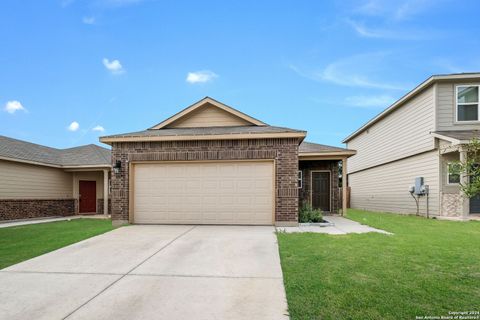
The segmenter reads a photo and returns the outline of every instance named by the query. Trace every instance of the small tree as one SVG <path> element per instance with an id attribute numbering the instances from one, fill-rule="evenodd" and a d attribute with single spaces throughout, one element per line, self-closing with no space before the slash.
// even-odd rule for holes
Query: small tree
<path id="1" fill-rule="evenodd" d="M 460 188 L 464 196 L 471 198 L 476 196 L 480 194 L 480 140 L 474 138 L 471 142 L 462 146 L 467 155 L 466 159 L 462 161 L 457 161 L 453 162 L 449 169 L 450 174 L 453 174 L 466 177 L 463 182 L 460 179 Z"/>

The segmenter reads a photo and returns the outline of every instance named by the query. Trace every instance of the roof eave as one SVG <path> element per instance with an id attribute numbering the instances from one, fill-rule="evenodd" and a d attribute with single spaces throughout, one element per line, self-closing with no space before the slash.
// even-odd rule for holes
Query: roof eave
<path id="1" fill-rule="evenodd" d="M 204 140 L 239 140 L 256 139 L 279 138 L 298 138 L 302 140 L 306 137 L 306 132 L 294 132 L 272 133 L 241 134 L 227 134 L 205 135 L 183 135 L 161 136 L 152 136 L 114 137 L 101 137 L 99 142 L 105 143 L 110 145 L 115 142 L 131 142 L 154 141 L 161 141 Z"/>
<path id="2" fill-rule="evenodd" d="M 299 152 L 299 159 L 302 160 L 302 159 L 307 160 L 311 158 L 323 158 L 321 157 L 330 158 L 341 158 L 350 157 L 356 154 L 356 151 L 352 150 L 345 150 L 347 151 L 342 151 L 322 152 Z"/>
<path id="3" fill-rule="evenodd" d="M 69 165 L 63 166 L 60 168 L 67 169 L 91 169 L 98 168 L 107 169 L 111 169 L 113 165 L 109 164 L 99 164 L 97 165 Z"/>
<path id="4" fill-rule="evenodd" d="M 22 159 L 20 158 L 14 158 L 10 157 L 0 156 L 0 160 L 23 163 L 26 164 L 36 165 L 54 168 L 63 169 L 89 168 L 111 168 L 111 164 L 104 164 L 82 165 L 63 165 L 48 163 L 36 161 Z"/>
<path id="5" fill-rule="evenodd" d="M 430 133 L 433 137 L 447 141 L 452 143 L 452 145 L 459 145 L 471 143 L 471 141 L 474 139 L 459 139 L 448 136 L 433 132 Z"/>
<path id="6" fill-rule="evenodd" d="M 62 168 L 62 166 L 60 165 L 49 163 L 42 162 L 29 160 L 19 158 L 15 158 L 3 156 L 0 156 L 0 160 L 23 163 L 28 164 L 37 165 L 55 168 Z"/>

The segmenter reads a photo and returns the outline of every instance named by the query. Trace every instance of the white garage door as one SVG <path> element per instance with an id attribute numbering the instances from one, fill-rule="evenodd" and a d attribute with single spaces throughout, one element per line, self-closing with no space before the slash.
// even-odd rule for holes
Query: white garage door
<path id="1" fill-rule="evenodd" d="M 158 224 L 245 224 L 268 225 L 273 224 L 273 207 L 274 203 L 273 181 L 274 173 L 273 162 L 197 162 L 134 164 L 133 207 L 133 223 Z"/>

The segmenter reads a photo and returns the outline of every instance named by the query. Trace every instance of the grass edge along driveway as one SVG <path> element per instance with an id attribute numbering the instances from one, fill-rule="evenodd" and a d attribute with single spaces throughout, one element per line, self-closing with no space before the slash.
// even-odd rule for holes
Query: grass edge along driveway
<path id="1" fill-rule="evenodd" d="M 349 210 L 347 218 L 394 233 L 394 235 L 385 235 L 377 233 L 338 235 L 315 234 L 311 233 L 295 234 L 278 233 L 278 238 L 283 274 L 291 319 L 415 319 L 415 316 L 435 316 L 448 315 L 448 311 L 480 311 L 480 223 L 475 221 L 467 222 L 431 220 L 420 217 L 355 210 Z"/>
<path id="2" fill-rule="evenodd" d="M 32 258 L 58 249 L 83 240 L 113 230 L 111 220 L 97 219 L 73 219 L 71 220 L 27 225 L 3 228 L 0 228 L 0 270 L 9 266 Z"/>

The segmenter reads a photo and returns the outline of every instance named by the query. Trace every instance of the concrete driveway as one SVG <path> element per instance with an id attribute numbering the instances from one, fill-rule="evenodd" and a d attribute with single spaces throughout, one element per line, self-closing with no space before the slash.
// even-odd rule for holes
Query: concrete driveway
<path id="1" fill-rule="evenodd" d="M 4 269 L 0 271 L 0 319 L 200 319 L 288 319 L 286 301 L 274 227 L 229 226 L 147 226 L 136 225 L 121 228 Z"/>

